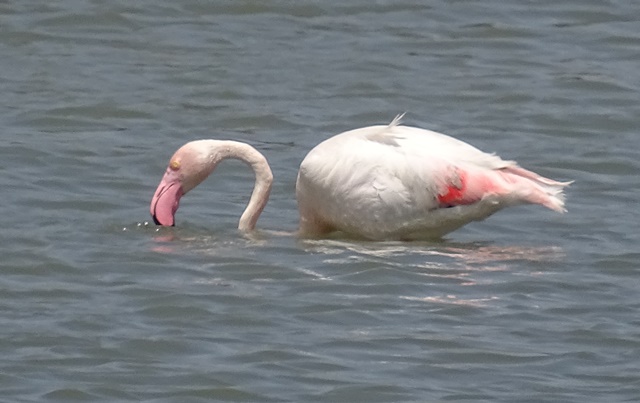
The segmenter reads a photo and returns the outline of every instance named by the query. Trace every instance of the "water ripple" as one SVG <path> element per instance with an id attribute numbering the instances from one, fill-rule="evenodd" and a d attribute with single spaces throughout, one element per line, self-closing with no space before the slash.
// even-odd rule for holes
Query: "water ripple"
<path id="1" fill-rule="evenodd" d="M 67 0 L 59 2 L 1 2 L 0 11 L 3 84 L 0 100 L 3 135 L 0 152 L 3 215 L 0 313 L 2 360 L 0 378 L 4 398 L 11 401 L 70 400 L 141 401 L 532 401 L 638 401 L 640 326 L 637 316 L 638 221 L 637 60 L 640 38 L 634 17 L 640 10 L 635 2 L 576 0 L 538 3 L 377 1 L 330 4 L 312 0 L 293 5 L 286 2 L 83 2 Z M 302 240 L 296 238 L 295 180 L 299 163 L 311 147 L 335 133 L 370 124 L 385 123 L 404 110 L 406 123 L 445 132 L 554 178 L 576 181 L 568 190 L 568 214 L 556 215 L 534 207 L 518 207 L 471 225 L 438 242 L 374 243 L 346 239 Z M 243 164 L 222 164 L 211 179 L 183 199 L 177 228 L 158 228 L 149 222 L 148 202 L 172 152 L 185 141 L 204 137 L 237 139 L 254 145 L 268 157 L 277 180 L 257 233 L 247 237 L 235 230 L 254 178 Z"/>

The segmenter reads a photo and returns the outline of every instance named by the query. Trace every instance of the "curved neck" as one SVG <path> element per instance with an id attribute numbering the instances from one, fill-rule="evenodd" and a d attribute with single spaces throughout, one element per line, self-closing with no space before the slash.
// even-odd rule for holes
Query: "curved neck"
<path id="1" fill-rule="evenodd" d="M 269 165 L 266 159 L 261 153 L 251 146 L 244 143 L 233 141 L 219 141 L 215 148 L 214 156 L 215 164 L 225 159 L 230 158 L 241 160 L 251 167 L 255 175 L 255 184 L 248 204 L 239 220 L 238 229 L 242 231 L 249 231 L 255 229 L 256 224 L 259 217 L 266 205 L 270 194 L 273 180 L 273 175 Z"/>

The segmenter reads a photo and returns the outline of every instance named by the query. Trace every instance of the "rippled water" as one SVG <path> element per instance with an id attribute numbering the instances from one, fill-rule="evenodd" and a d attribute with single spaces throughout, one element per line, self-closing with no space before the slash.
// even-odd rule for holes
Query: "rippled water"
<path id="1" fill-rule="evenodd" d="M 230 401 L 255 402 L 544 401 L 640 401 L 639 237 L 639 107 L 640 3 L 614 0 L 523 1 L 513 5 L 498 1 L 354 2 L 163 1 L 111 2 L 69 0 L 56 2 L 0 1 L 0 90 L 2 208 L 0 299 L 0 387 L 5 401 Z M 373 243 L 343 240 L 301 241 L 290 235 L 297 225 L 294 185 L 298 165 L 308 150 L 325 138 L 347 129 L 386 122 L 406 110 L 406 123 L 445 132 L 554 178 L 576 181 L 568 191 L 568 214 L 558 215 L 537 207 L 514 208 L 454 233 L 439 243 Z M 225 162 L 212 178 L 182 201 L 176 229 L 149 226 L 148 203 L 172 151 L 188 140 L 209 137 L 247 141 L 267 155 L 277 179 L 269 205 L 258 223 L 263 230 L 249 240 L 234 230 L 254 179 L 241 163 Z"/>

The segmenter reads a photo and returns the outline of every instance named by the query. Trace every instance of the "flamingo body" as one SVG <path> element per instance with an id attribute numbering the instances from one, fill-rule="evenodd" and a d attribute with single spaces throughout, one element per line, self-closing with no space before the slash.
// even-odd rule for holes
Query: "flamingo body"
<path id="1" fill-rule="evenodd" d="M 561 188 L 568 184 L 551 180 L 521 168 L 513 161 L 506 161 L 492 154 L 487 154 L 468 144 L 437 132 L 399 125 L 398 118 L 387 126 L 372 126 L 344 132 L 321 143 L 309 152 L 301 165 L 296 184 L 296 191 L 300 216 L 300 233 L 305 236 L 319 236 L 336 230 L 367 239 L 412 239 L 440 237 L 472 221 L 481 220 L 505 207 L 527 203 L 541 204 L 556 211 L 565 211 Z"/>

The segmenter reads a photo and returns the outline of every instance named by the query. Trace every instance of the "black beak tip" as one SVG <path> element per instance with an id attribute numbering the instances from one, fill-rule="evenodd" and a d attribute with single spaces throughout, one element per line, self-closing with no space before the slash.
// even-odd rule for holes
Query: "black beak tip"
<path id="1" fill-rule="evenodd" d="M 155 215 L 152 215 L 153 220 L 155 224 L 159 226 L 163 226 L 163 224 L 161 224 L 158 220 Z M 175 221 L 171 226 L 174 227 L 175 225 Z"/>

